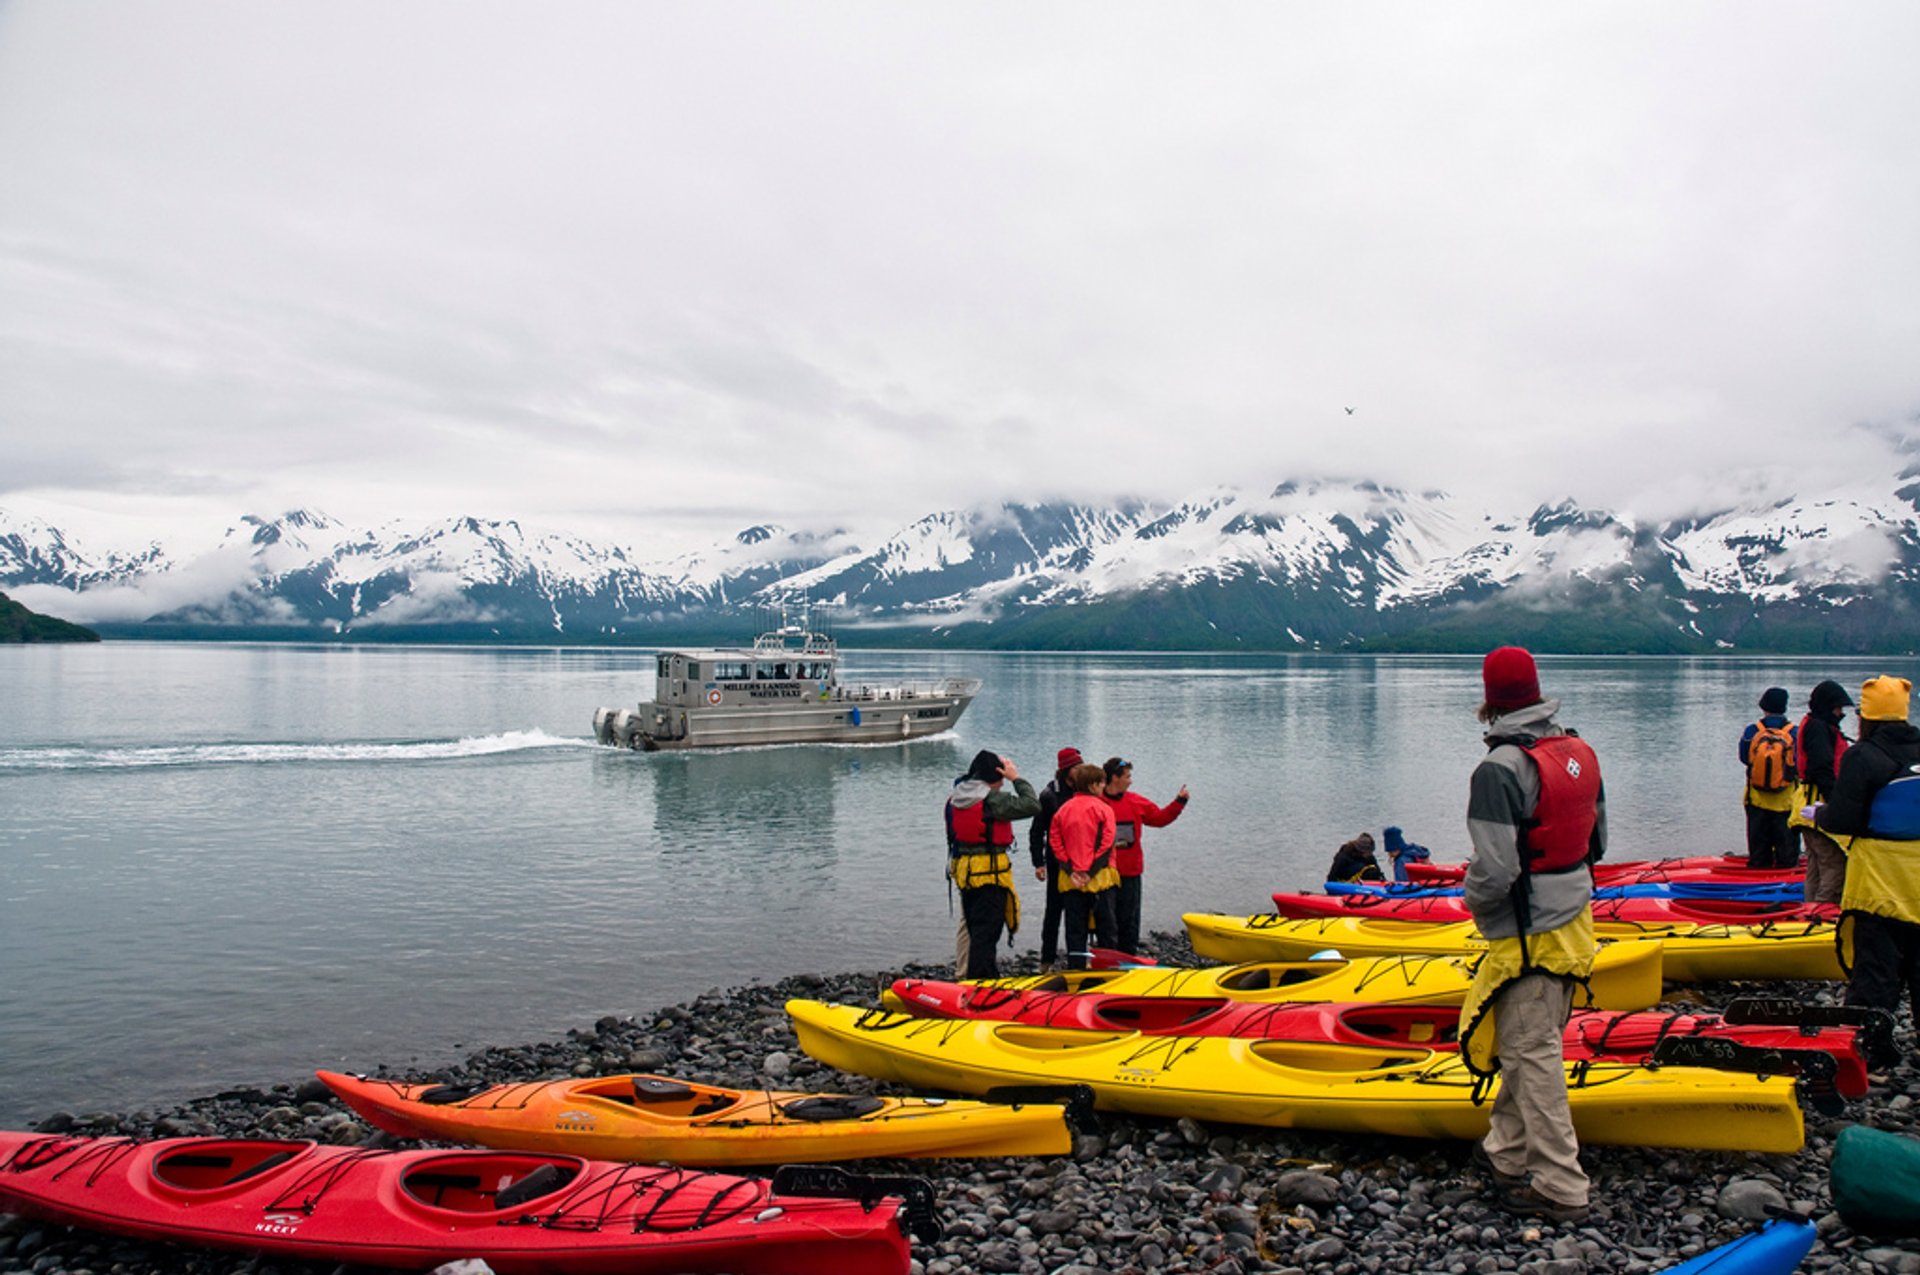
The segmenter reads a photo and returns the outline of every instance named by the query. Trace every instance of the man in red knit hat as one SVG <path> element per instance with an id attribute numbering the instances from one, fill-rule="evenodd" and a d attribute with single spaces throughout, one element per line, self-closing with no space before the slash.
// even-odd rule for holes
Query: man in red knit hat
<path id="1" fill-rule="evenodd" d="M 1050 835 L 1053 816 L 1074 792 L 1066 779 L 1073 768 L 1084 763 L 1082 753 L 1076 747 L 1069 745 L 1058 749 L 1056 774 L 1039 793 L 1039 810 L 1030 827 L 1029 852 L 1036 879 L 1045 883 L 1045 897 L 1041 931 L 1040 960 L 1042 972 L 1052 972 L 1058 960 L 1058 942 L 1063 919 L 1063 903 L 1058 887 L 1058 864 L 1053 855 Z"/>
<path id="2" fill-rule="evenodd" d="M 1589 1180 L 1581 1168 L 1567 1095 L 1563 1038 L 1576 983 L 1591 976 L 1594 953 L 1591 864 L 1605 852 L 1604 800 L 1598 760 L 1591 748 L 1557 721 L 1558 701 L 1542 697 L 1533 656 L 1520 647 L 1501 647 L 1483 661 L 1484 702 L 1479 711 L 1489 751 L 1472 776 L 1467 820 L 1474 853 L 1464 880 L 1465 901 L 1490 949 L 1478 968 L 1461 1019 L 1462 1055 L 1476 1072 L 1501 1076 L 1486 1138 L 1474 1151 L 1509 1213 L 1570 1223 L 1585 1221 L 1589 1212 Z"/>

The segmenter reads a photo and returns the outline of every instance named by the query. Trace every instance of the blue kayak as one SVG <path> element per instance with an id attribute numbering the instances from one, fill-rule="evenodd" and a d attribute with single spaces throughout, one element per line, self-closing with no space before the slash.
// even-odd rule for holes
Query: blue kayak
<path id="1" fill-rule="evenodd" d="M 1815 1242 L 1816 1228 L 1810 1220 L 1769 1220 L 1762 1229 L 1710 1250 L 1677 1265 L 1661 1268 L 1660 1275 L 1786 1275 L 1797 1269 Z"/>

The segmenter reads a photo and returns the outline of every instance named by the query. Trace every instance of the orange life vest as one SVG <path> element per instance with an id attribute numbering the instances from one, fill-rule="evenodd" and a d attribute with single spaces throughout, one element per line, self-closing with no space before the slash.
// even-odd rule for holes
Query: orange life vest
<path id="1" fill-rule="evenodd" d="M 1015 837 L 1013 823 L 988 819 L 985 810 L 985 800 L 962 807 L 947 803 L 946 811 L 951 853 L 959 854 L 972 853 L 983 847 L 1006 848 L 1013 844 Z"/>

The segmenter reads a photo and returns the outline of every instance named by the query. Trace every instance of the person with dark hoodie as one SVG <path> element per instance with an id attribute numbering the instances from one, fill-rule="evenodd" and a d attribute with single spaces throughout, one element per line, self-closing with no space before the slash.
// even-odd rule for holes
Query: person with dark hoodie
<path id="1" fill-rule="evenodd" d="M 1090 930 L 1103 945 L 1112 946 L 1117 932 L 1115 903 L 1120 879 L 1114 861 L 1116 817 L 1104 798 L 1106 775 L 1103 767 L 1087 764 L 1074 767 L 1068 777 L 1074 793 L 1054 816 L 1052 839 L 1054 857 L 1058 861 L 1068 968 L 1079 970 L 1091 967 Z"/>
<path id="2" fill-rule="evenodd" d="M 1813 688 L 1808 701 L 1808 712 L 1797 726 L 1795 763 L 1798 785 L 1790 823 L 1800 830 L 1806 865 L 1804 900 L 1810 903 L 1840 904 L 1847 870 L 1847 856 L 1835 840 L 1815 826 L 1807 810 L 1828 800 L 1849 740 L 1841 729 L 1841 720 L 1854 701 L 1836 681 L 1823 680 Z"/>
<path id="3" fill-rule="evenodd" d="M 1375 852 L 1375 842 L 1369 832 L 1364 832 L 1340 846 L 1328 870 L 1326 881 L 1336 883 L 1380 882 L 1386 879 L 1379 866 Z"/>
<path id="4" fill-rule="evenodd" d="M 1058 865 L 1051 852 L 1050 829 L 1052 817 L 1074 792 L 1067 779 L 1071 770 L 1084 762 L 1081 752 L 1073 745 L 1058 749 L 1056 774 L 1039 793 L 1039 811 L 1030 825 L 1029 844 L 1030 857 L 1036 879 L 1044 882 L 1045 898 L 1039 956 L 1042 973 L 1051 973 L 1057 964 L 1062 905 L 1057 880 Z"/>
<path id="5" fill-rule="evenodd" d="M 1789 695 L 1785 688 L 1771 687 L 1758 700 L 1763 716 L 1746 727 L 1739 742 L 1738 755 L 1746 777 L 1743 801 L 1746 817 L 1746 841 L 1750 869 L 1788 869 L 1798 864 L 1797 836 L 1789 822 L 1794 805 L 1795 731 L 1785 715 Z"/>
<path id="6" fill-rule="evenodd" d="M 1846 1004 L 1896 1010 L 1903 988 L 1916 1015 L 1920 1015 L 1920 731 L 1908 722 L 1911 682 L 1883 675 L 1864 682 L 1859 703 L 1859 742 L 1844 755 L 1828 801 L 1815 809 L 1816 827 L 1840 839 L 1849 857 L 1838 937 L 1843 963 L 1850 968 Z"/>
<path id="7" fill-rule="evenodd" d="M 955 784 L 945 806 L 949 879 L 961 894 L 961 915 L 956 938 L 956 978 L 997 978 L 997 945 L 1003 930 L 1010 935 L 1018 931 L 1019 902 L 1009 854 L 1014 841 L 1013 822 L 1037 815 L 1040 806 L 1030 782 L 1020 778 L 1015 763 L 985 749 L 976 755 L 967 772 Z M 1013 784 L 1013 792 L 1003 791 L 1006 783 Z"/>

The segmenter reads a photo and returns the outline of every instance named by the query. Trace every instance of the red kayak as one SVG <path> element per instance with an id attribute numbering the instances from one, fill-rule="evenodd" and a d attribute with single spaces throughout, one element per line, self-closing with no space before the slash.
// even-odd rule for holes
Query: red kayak
<path id="1" fill-rule="evenodd" d="M 1829 904 L 1789 903 L 1761 903 L 1738 900 L 1625 897 L 1594 900 L 1592 905 L 1595 922 L 1621 922 L 1644 925 L 1749 925 L 1837 920 L 1839 907 Z M 1356 916 L 1435 924 L 1454 923 L 1473 919 L 1460 896 L 1337 895 L 1277 892 L 1271 896 L 1279 916 L 1290 919 Z"/>
<path id="2" fill-rule="evenodd" d="M 89 1138 L 0 1131 L 0 1210 L 156 1241 L 261 1251 L 282 1257 L 424 1271 L 460 1258 L 479 1258 L 500 1275 L 639 1275 L 646 1272 L 733 1272 L 737 1275 L 904 1275 L 910 1265 L 898 1187 L 915 1195 L 930 1217 L 931 1195 L 917 1180 L 863 1178 L 832 1169 L 783 1170 L 773 1183 L 723 1174 L 497 1151 L 390 1151 L 273 1140 Z"/>
<path id="3" fill-rule="evenodd" d="M 1030 991 L 932 980 L 900 979 L 891 985 L 895 997 L 919 1016 L 1010 1021 L 1037 1026 L 1095 1031 L 1136 1031 L 1151 1035 L 1210 1036 L 1435 1049 L 1456 1049 L 1459 1007 L 1372 1003 L 1250 1003 L 1223 998 L 1128 996 L 1115 994 Z M 1804 1020 L 1736 1025 L 1714 1014 L 1574 1012 L 1565 1034 L 1566 1057 L 1646 1062 L 1661 1043 L 1672 1038 L 1709 1037 L 1757 1050 L 1814 1050 L 1834 1058 L 1834 1086 L 1843 1096 L 1858 1097 L 1867 1091 L 1867 1071 L 1855 1026 L 1805 1026 L 1819 1014 L 1810 1007 Z"/>
<path id="4" fill-rule="evenodd" d="M 1594 866 L 1595 884 L 1606 885 L 1643 884 L 1688 881 L 1722 881 L 1752 884 L 1777 884 L 1804 880 L 1804 867 L 1785 869 L 1750 869 L 1744 856 L 1725 855 L 1721 856 L 1693 856 L 1659 860 L 1604 862 Z M 1466 865 L 1461 863 L 1414 862 L 1406 865 L 1410 882 L 1432 885 L 1458 885 L 1464 876 Z"/>

